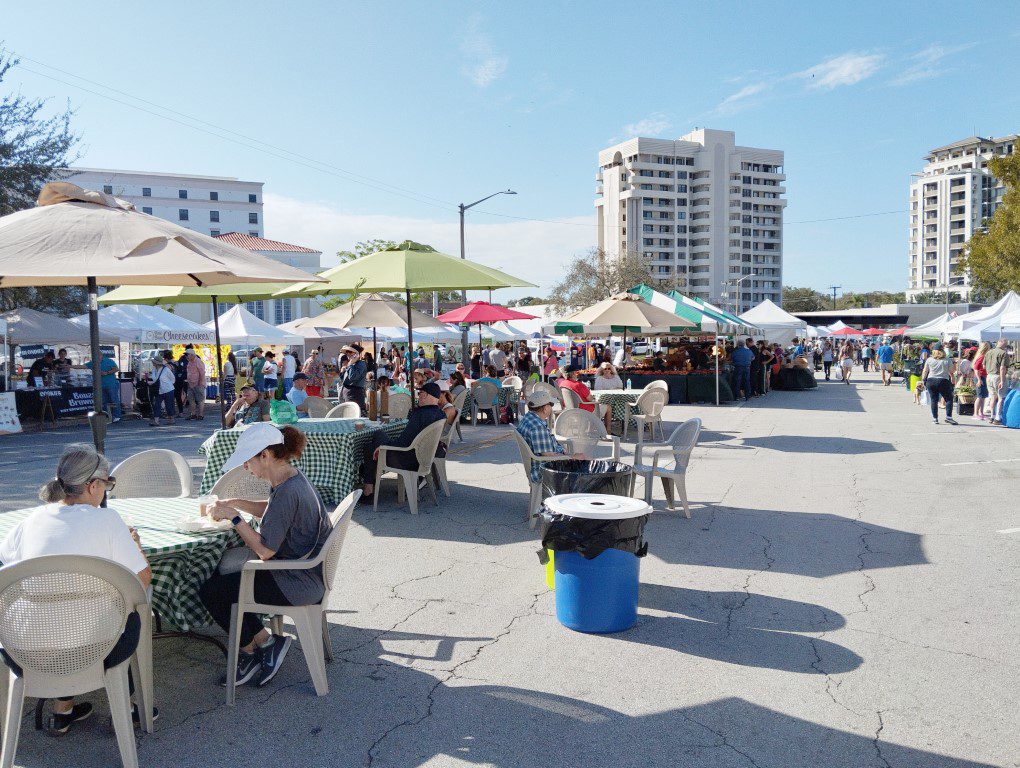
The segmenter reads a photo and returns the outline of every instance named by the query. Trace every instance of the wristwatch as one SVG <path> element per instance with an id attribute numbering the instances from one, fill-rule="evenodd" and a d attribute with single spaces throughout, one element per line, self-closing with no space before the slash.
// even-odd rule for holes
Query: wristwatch
<path id="1" fill-rule="evenodd" d="M 235 527 L 242 523 L 245 520 L 239 515 L 235 515 L 231 520 L 231 524 Z"/>

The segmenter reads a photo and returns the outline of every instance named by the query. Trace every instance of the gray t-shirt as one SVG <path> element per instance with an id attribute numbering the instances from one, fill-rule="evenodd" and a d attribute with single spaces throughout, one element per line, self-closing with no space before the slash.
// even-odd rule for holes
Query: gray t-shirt
<path id="1" fill-rule="evenodd" d="M 925 370 L 927 370 L 927 379 L 931 380 L 940 379 L 950 380 L 953 361 L 948 358 L 937 359 L 934 357 L 929 357 L 925 363 Z"/>
<path id="2" fill-rule="evenodd" d="M 328 537 L 332 527 L 326 509 L 317 492 L 304 475 L 299 473 L 272 489 L 259 529 L 263 545 L 277 553 L 273 559 L 285 560 L 304 559 L 316 556 Z M 323 572 L 321 566 L 313 569 L 271 571 L 278 588 L 293 605 L 309 605 L 318 602 L 324 594 Z"/>

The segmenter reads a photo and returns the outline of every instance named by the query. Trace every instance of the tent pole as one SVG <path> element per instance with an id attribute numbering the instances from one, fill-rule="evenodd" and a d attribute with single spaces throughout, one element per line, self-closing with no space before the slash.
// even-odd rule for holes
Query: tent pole
<path id="1" fill-rule="evenodd" d="M 720 406 L 720 385 L 719 381 L 720 373 L 720 365 L 719 361 L 720 357 L 719 340 L 718 332 L 715 337 L 715 362 L 716 374 L 715 379 L 716 401 L 716 405 Z"/>
<path id="2" fill-rule="evenodd" d="M 87 281 L 90 346 L 93 378 L 93 396 L 94 400 L 93 413 L 89 415 L 92 426 L 94 443 L 97 451 L 103 454 L 105 445 L 106 423 L 98 415 L 102 410 L 101 354 L 99 341 L 98 314 L 98 289 L 96 277 L 88 276 Z"/>
<path id="3" fill-rule="evenodd" d="M 413 381 L 413 373 L 414 357 L 412 320 L 411 295 L 409 290 L 405 290 L 408 339 L 408 351 L 410 366 L 407 375 L 408 383 L 410 384 L 409 388 L 412 394 L 412 408 L 415 404 L 415 395 Z"/>
<path id="4" fill-rule="evenodd" d="M 225 409 L 223 383 L 224 379 L 223 374 L 223 366 L 221 354 L 221 345 L 217 296 L 213 295 L 211 298 L 212 302 L 212 311 L 214 323 L 217 367 L 218 377 L 218 387 L 217 396 L 221 419 L 221 428 L 226 429 L 225 414 Z"/>

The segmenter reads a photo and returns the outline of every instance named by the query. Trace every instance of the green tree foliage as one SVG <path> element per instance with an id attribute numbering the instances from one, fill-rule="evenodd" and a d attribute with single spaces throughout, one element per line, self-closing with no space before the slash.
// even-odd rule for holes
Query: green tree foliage
<path id="1" fill-rule="evenodd" d="M 548 299 L 540 297 L 528 296 L 506 302 L 506 306 L 511 307 L 523 307 L 548 304 Z"/>
<path id="2" fill-rule="evenodd" d="M 813 289 L 805 287 L 796 287 L 784 286 L 783 291 L 783 308 L 789 312 L 801 312 L 818 311 L 830 308 L 829 299 L 823 294 Z"/>
<path id="3" fill-rule="evenodd" d="M 1020 290 L 1020 155 L 1017 151 L 1018 146 L 1014 143 L 1014 153 L 989 160 L 989 171 L 1004 182 L 1006 190 L 1002 203 L 987 224 L 987 231 L 977 232 L 971 237 L 961 262 L 961 270 L 969 272 L 972 285 L 987 295 L 996 296 L 1011 290 Z"/>
<path id="4" fill-rule="evenodd" d="M 945 291 L 933 290 L 915 294 L 912 303 L 921 304 L 944 304 L 947 300 Z M 962 297 L 960 293 L 954 291 L 950 291 L 948 301 L 950 304 L 962 302 Z"/>
<path id="5" fill-rule="evenodd" d="M 73 114 L 69 107 L 56 116 L 46 116 L 46 101 L 25 96 L 19 91 L 5 92 L 2 81 L 19 62 L 0 48 L 0 166 L 0 217 L 33 206 L 41 188 L 46 182 L 61 178 L 63 170 L 79 157 L 71 152 L 80 139 L 71 131 L 70 122 Z M 87 307 L 84 288 L 47 286 L 0 289 L 0 307 L 3 311 L 24 307 L 67 316 L 83 313 Z"/>
<path id="6" fill-rule="evenodd" d="M 674 287 L 673 281 L 663 281 L 650 278 L 648 268 L 640 255 L 634 252 L 629 252 L 618 258 L 606 254 L 598 248 L 593 248 L 584 255 L 574 258 L 569 264 L 561 281 L 552 287 L 548 301 L 559 312 L 590 306 L 615 294 L 626 291 L 639 284 L 643 283 L 658 289 L 668 291 Z"/>

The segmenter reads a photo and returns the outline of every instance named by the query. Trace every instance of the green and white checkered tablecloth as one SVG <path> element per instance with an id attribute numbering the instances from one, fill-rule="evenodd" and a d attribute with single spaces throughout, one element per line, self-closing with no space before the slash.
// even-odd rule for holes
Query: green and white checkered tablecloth
<path id="1" fill-rule="evenodd" d="M 181 533 L 176 530 L 178 520 L 184 516 L 199 517 L 198 499 L 136 498 L 110 501 L 108 505 L 122 515 L 127 523 L 137 528 L 144 552 L 152 569 L 153 608 L 159 614 L 164 629 L 183 631 L 212 624 L 212 620 L 199 599 L 198 590 L 214 571 L 226 549 L 241 542 L 234 530 L 196 534 Z M 31 513 L 34 507 L 0 514 L 0 540 Z"/>
<path id="2" fill-rule="evenodd" d="M 337 504 L 351 492 L 358 483 L 358 474 L 365 446 L 370 443 L 377 432 L 384 430 L 390 438 L 398 435 L 406 423 L 405 419 L 395 420 L 386 425 L 370 422 L 360 431 L 355 429 L 354 419 L 300 419 L 294 426 L 306 433 L 307 443 L 301 458 L 295 462 L 321 494 L 326 504 Z M 208 457 L 200 489 L 202 495 L 210 492 L 217 479 L 223 474 L 221 468 L 233 451 L 242 430 L 238 429 L 217 430 L 198 449 Z"/>
<path id="3" fill-rule="evenodd" d="M 645 390 L 600 390 L 592 392 L 593 399 L 597 402 L 608 405 L 611 410 L 613 420 L 622 422 L 626 415 L 625 406 L 628 402 L 632 404 L 636 403 L 638 398 Z M 636 422 L 632 417 L 630 426 L 636 427 Z M 632 413 L 641 413 L 636 409 L 632 409 Z"/>
<path id="4" fill-rule="evenodd" d="M 516 405 L 519 401 L 521 393 L 520 389 L 512 387 L 504 387 L 498 390 L 498 407 L 502 408 L 512 404 Z M 470 419 L 473 396 L 471 391 L 469 390 L 462 409 L 461 416 L 462 419 Z"/>

